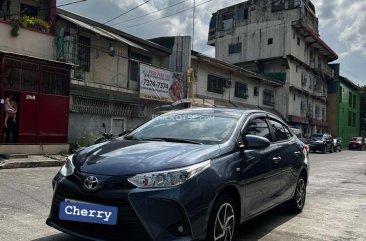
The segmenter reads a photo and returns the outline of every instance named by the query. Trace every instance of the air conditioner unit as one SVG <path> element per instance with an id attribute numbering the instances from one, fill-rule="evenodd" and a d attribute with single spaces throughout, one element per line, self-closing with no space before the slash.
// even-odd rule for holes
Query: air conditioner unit
<path id="1" fill-rule="evenodd" d="M 226 80 L 225 83 L 224 87 L 227 88 L 231 88 L 232 86 L 232 80 Z"/>

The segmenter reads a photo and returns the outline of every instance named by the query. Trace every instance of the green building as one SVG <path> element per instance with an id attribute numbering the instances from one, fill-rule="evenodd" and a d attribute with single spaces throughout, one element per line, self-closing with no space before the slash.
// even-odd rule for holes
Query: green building
<path id="1" fill-rule="evenodd" d="M 343 148 L 347 148 L 350 138 L 356 136 L 360 136 L 360 94 L 361 90 L 358 86 L 348 79 L 344 77 L 339 76 L 338 80 L 328 85 L 327 119 L 329 124 L 329 132 L 334 136 L 341 138 Z"/>

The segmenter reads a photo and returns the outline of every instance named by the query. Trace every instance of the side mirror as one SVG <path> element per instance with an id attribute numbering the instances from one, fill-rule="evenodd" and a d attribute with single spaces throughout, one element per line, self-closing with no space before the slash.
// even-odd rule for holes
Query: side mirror
<path id="1" fill-rule="evenodd" d="M 243 143 L 245 147 L 245 149 L 258 149 L 265 148 L 269 146 L 270 146 L 270 141 L 266 138 L 260 136 L 252 135 L 245 135 L 243 138 Z"/>

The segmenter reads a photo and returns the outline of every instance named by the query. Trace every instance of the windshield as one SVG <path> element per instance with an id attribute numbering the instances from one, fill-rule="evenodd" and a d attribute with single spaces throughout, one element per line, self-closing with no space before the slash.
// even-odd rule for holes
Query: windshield
<path id="1" fill-rule="evenodd" d="M 187 140 L 199 142 L 205 144 L 217 144 L 226 141 L 230 136 L 238 120 L 239 119 L 230 116 L 214 115 L 183 114 L 182 114 L 164 114 L 166 115 L 159 116 L 148 122 L 126 136 L 126 140 L 133 138 L 141 140 L 148 139 L 158 139 L 181 140 Z"/>
<path id="2" fill-rule="evenodd" d="M 311 140 L 321 141 L 323 139 L 323 135 L 313 135 L 308 138 Z"/>

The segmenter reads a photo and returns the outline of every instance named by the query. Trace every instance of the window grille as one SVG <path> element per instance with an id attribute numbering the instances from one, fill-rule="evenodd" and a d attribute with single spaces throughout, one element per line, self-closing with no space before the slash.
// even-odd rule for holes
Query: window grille
<path id="1" fill-rule="evenodd" d="M 235 82 L 235 97 L 246 99 L 248 98 L 247 88 L 247 84 L 243 83 Z"/>
<path id="2" fill-rule="evenodd" d="M 79 96 L 73 96 L 72 103 L 71 111 L 86 114 L 109 115 L 113 116 L 134 117 L 139 117 L 146 118 L 147 116 L 144 105 L 132 104 L 116 101 L 112 101 Z"/>

